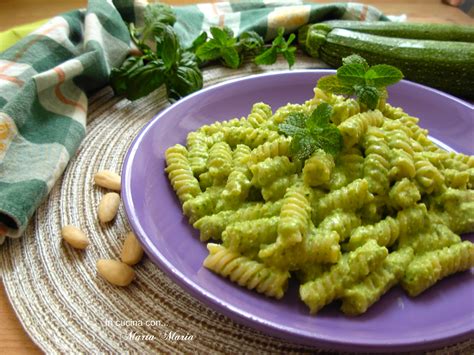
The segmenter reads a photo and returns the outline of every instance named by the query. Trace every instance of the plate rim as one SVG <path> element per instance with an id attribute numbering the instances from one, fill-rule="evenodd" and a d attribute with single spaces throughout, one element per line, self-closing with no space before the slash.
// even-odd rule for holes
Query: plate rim
<path id="1" fill-rule="evenodd" d="M 128 221 L 150 259 L 177 284 L 195 299 L 205 304 L 215 311 L 225 315 L 239 323 L 265 333 L 293 343 L 314 346 L 324 349 L 331 349 L 355 351 L 380 351 L 387 352 L 392 351 L 425 350 L 465 340 L 474 335 L 474 327 L 463 332 L 454 334 L 446 333 L 441 337 L 412 340 L 401 340 L 395 339 L 391 342 L 381 340 L 371 343 L 354 341 L 354 339 L 347 341 L 326 335 L 322 336 L 308 332 L 295 334 L 294 328 L 263 319 L 257 315 L 251 314 L 213 295 L 179 271 L 174 266 L 147 237 L 142 226 L 134 212 L 134 208 L 130 185 L 133 161 L 141 142 L 153 126 L 177 106 L 205 93 L 217 89 L 222 86 L 233 85 L 237 83 L 272 76 L 312 73 L 335 74 L 335 69 L 298 69 L 296 70 L 281 70 L 258 74 L 249 75 L 224 81 L 207 87 L 187 96 L 159 112 L 141 129 L 130 145 L 124 158 L 121 175 L 122 179 L 121 193 Z M 472 105 L 462 99 L 439 90 L 406 80 L 401 81 L 407 85 L 430 91 L 435 94 L 443 96 L 470 109 L 474 109 Z"/>

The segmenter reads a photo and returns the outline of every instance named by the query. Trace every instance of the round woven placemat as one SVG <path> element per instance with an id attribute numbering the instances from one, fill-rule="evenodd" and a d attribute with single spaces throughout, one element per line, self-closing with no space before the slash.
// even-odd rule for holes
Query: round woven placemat
<path id="1" fill-rule="evenodd" d="M 143 99 L 133 102 L 115 97 L 108 87 L 91 97 L 88 121 L 88 133 L 78 152 L 46 200 L 38 209 L 26 233 L 20 240 L 8 240 L 0 251 L 0 268 L 7 294 L 20 321 L 35 343 L 45 352 L 115 353 L 119 352 L 148 353 L 156 352 L 175 353 L 248 353 L 315 352 L 317 349 L 289 343 L 266 335 L 241 325 L 210 309 L 193 298 L 176 285 L 146 257 L 136 268 L 137 278 L 129 287 L 121 288 L 112 286 L 96 275 L 95 261 L 100 258 L 118 259 L 125 234 L 130 230 L 122 207 L 114 223 L 105 227 L 97 222 L 96 209 L 104 190 L 93 185 L 93 176 L 96 171 L 104 169 L 120 172 L 125 154 L 132 140 L 149 120 L 168 104 L 163 91 L 159 91 Z M 269 70 L 282 70 L 287 68 L 286 63 L 280 62 L 266 69 L 258 68 L 250 64 L 237 71 L 220 68 L 205 69 L 205 84 L 210 85 L 230 79 Z M 89 235 L 91 244 L 86 251 L 77 251 L 61 242 L 60 228 L 68 224 L 77 225 Z M 472 352 L 474 347 L 472 340 L 441 351 Z M 324 64 L 300 57 L 296 68 L 324 67 Z"/>

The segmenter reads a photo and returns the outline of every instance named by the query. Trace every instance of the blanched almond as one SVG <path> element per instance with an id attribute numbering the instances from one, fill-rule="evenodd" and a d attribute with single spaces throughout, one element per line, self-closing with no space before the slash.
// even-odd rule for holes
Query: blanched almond
<path id="1" fill-rule="evenodd" d="M 118 286 L 127 286 L 132 282 L 135 277 L 135 273 L 133 269 L 128 265 L 119 261 L 115 260 L 107 259 L 99 259 L 96 264 L 97 268 L 98 274 L 112 284 Z"/>
<path id="2" fill-rule="evenodd" d="M 126 237 L 123 246 L 121 253 L 121 261 L 129 265 L 134 265 L 138 263 L 142 259 L 143 255 L 143 249 L 138 240 L 133 232 L 129 232 Z"/>
<path id="3" fill-rule="evenodd" d="M 119 191 L 121 190 L 121 177 L 117 173 L 107 170 L 103 170 L 98 172 L 94 175 L 94 180 L 96 185 L 112 190 Z"/>
<path id="4" fill-rule="evenodd" d="M 73 247 L 77 249 L 85 249 L 90 243 L 89 239 L 85 233 L 76 227 L 71 225 L 67 225 L 62 228 L 61 231 L 62 238 L 69 244 Z"/>
<path id="5" fill-rule="evenodd" d="M 120 201 L 120 195 L 116 193 L 106 193 L 102 198 L 99 204 L 98 209 L 98 218 L 101 223 L 105 223 L 109 222 L 114 219 L 117 213 L 119 207 Z"/>

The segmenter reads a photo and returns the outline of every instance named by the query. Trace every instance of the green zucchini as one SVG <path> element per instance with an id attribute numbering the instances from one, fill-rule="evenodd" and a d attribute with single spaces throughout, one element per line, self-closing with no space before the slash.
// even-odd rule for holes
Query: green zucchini
<path id="1" fill-rule="evenodd" d="M 418 40 L 402 38 L 385 37 L 342 29 L 332 29 L 326 25 L 301 29 L 299 39 L 300 43 L 307 52 L 314 57 L 320 58 L 328 64 L 334 67 L 340 67 L 342 58 L 355 53 L 360 55 L 366 59 L 370 65 L 381 64 L 388 64 L 398 67 L 404 74 L 405 78 L 463 97 L 474 98 L 474 43 L 464 42 L 424 40 Z"/>
<path id="2" fill-rule="evenodd" d="M 474 26 L 470 25 L 447 24 L 425 23 L 392 22 L 386 21 L 375 21 L 371 22 L 365 21 L 355 21 L 333 20 L 324 22 L 323 23 L 332 29 L 339 28 L 365 33 L 388 37 L 416 39 L 422 39 L 446 41 L 474 42 Z"/>

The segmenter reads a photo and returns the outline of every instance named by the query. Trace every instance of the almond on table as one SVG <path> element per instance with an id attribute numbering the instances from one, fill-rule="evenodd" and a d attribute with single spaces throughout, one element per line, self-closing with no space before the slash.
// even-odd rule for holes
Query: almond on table
<path id="1" fill-rule="evenodd" d="M 128 232 L 121 252 L 121 261 L 129 265 L 134 265 L 138 263 L 142 259 L 144 250 L 133 232 Z"/>
<path id="2" fill-rule="evenodd" d="M 94 181 L 96 185 L 112 190 L 116 191 L 120 191 L 121 189 L 121 177 L 117 173 L 107 170 L 103 170 L 98 172 L 94 175 Z"/>
<path id="3" fill-rule="evenodd" d="M 98 218 L 101 223 L 106 223 L 112 221 L 115 217 L 118 211 L 120 203 L 120 194 L 112 192 L 104 195 L 101 200 L 98 207 Z"/>
<path id="4" fill-rule="evenodd" d="M 135 277 L 135 271 L 128 265 L 119 261 L 110 259 L 98 259 L 96 265 L 98 274 L 112 284 L 118 286 L 127 286 L 132 282 Z"/>
<path id="5" fill-rule="evenodd" d="M 85 249 L 90 243 L 89 239 L 85 233 L 78 228 L 72 225 L 66 225 L 61 230 L 61 236 L 68 244 L 77 249 Z"/>

